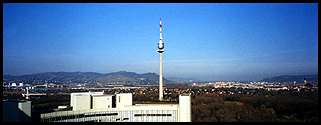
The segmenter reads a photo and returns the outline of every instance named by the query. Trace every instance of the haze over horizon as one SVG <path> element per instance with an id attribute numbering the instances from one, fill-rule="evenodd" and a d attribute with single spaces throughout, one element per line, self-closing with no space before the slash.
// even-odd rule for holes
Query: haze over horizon
<path id="1" fill-rule="evenodd" d="M 289 76 L 294 75 L 294 76 L 303 75 L 318 75 L 316 74 L 282 74 L 284 75 L 269 76 L 263 77 L 256 80 L 252 80 L 244 79 L 240 80 L 230 79 L 229 80 L 223 79 L 215 79 L 217 80 L 209 79 L 199 79 L 183 77 L 179 77 L 165 76 L 165 79 L 174 80 L 172 79 L 179 80 L 187 80 L 204 81 L 258 81 L 268 78 L 276 77 L 281 76 L 286 76 L 291 75 Z M 71 73 L 76 73 L 81 71 L 72 71 L 68 72 L 62 71 L 57 71 L 55 72 L 44 72 L 32 73 L 16 75 L 6 74 L 2 74 L 5 75 L 15 76 L 32 75 L 42 73 L 56 73 L 60 72 Z M 93 73 L 106 74 L 120 72 L 128 72 L 132 73 L 134 71 L 130 71 L 122 70 L 121 71 L 111 72 L 90 72 Z M 152 73 L 156 73 L 158 76 L 158 73 L 154 72 L 143 72 L 141 73 L 135 72 L 133 73 L 141 74 Z M 83 73 L 88 73 L 89 71 L 87 72 L 80 72 Z"/>
<path id="2" fill-rule="evenodd" d="M 46 72 L 56 72 L 60 71 L 69 72 L 92 72 L 105 73 L 123 71 L 142 73 L 152 72 L 159 73 L 159 56 L 156 50 L 159 37 L 159 17 L 163 19 L 163 32 L 165 45 L 164 60 L 164 71 L 165 77 L 189 78 L 201 80 L 259 80 L 266 77 L 281 75 L 302 75 L 317 74 L 318 64 L 318 40 L 318 19 L 317 4 L 297 4 L 208 4 L 67 4 L 37 4 L 31 3 L 25 4 L 3 3 L 3 74 L 19 75 Z"/>

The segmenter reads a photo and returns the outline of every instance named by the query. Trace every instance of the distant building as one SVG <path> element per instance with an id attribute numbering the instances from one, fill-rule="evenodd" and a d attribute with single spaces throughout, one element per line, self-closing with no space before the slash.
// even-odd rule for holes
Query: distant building
<path id="1" fill-rule="evenodd" d="M 63 88 L 65 86 L 61 85 L 52 83 L 47 84 L 47 87 L 50 88 Z"/>
<path id="2" fill-rule="evenodd" d="M 27 101 L 9 100 L 4 100 L 2 101 L 3 105 L 3 109 L 2 107 L 3 113 L 3 121 L 6 122 L 22 122 L 31 121 L 31 110 L 32 112 L 31 105 L 31 101 Z"/>
<path id="3" fill-rule="evenodd" d="M 311 83 L 307 82 L 306 78 L 304 78 L 304 83 L 303 88 L 312 88 L 313 86 Z"/>
<path id="4" fill-rule="evenodd" d="M 61 111 L 41 114 L 41 122 L 83 122 L 87 121 L 104 122 L 191 122 L 191 99 L 190 95 L 179 95 L 179 104 L 132 104 L 132 93 L 122 93 L 110 95 L 106 94 L 102 92 L 82 92 L 80 93 L 71 93 L 71 98 L 70 102 L 72 109 L 71 111 Z"/>
<path id="5" fill-rule="evenodd" d="M 16 83 L 13 83 L 12 82 L 11 87 L 16 87 L 17 86 Z"/>

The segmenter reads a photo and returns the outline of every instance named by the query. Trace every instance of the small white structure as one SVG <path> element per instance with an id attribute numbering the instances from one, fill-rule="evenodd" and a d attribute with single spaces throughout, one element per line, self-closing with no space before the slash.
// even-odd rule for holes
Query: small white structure
<path id="1" fill-rule="evenodd" d="M 11 87 L 16 87 L 17 86 L 16 83 L 13 83 L 12 82 Z"/>
<path id="2" fill-rule="evenodd" d="M 102 92 L 83 92 L 79 93 L 71 93 L 71 101 L 72 111 L 60 111 L 48 113 L 41 114 L 41 122 L 83 122 L 87 121 L 106 122 L 191 122 L 191 99 L 190 95 L 179 95 L 179 104 L 134 104 L 133 106 L 132 99 L 132 93 L 122 93 L 110 95 L 106 94 Z"/>
<path id="3" fill-rule="evenodd" d="M 26 87 L 26 99 L 29 100 L 30 99 L 29 96 L 29 87 Z"/>
<path id="4" fill-rule="evenodd" d="M 65 105 L 61 106 L 58 106 L 58 109 L 65 109 L 69 107 L 67 106 L 63 106 Z"/>

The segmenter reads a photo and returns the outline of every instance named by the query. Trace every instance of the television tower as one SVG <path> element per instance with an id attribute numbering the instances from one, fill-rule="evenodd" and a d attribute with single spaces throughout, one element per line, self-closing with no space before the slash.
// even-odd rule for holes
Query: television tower
<path id="1" fill-rule="evenodd" d="M 158 45 L 158 49 L 157 51 L 160 55 L 160 66 L 159 81 L 159 100 L 162 101 L 163 101 L 163 59 L 164 45 L 162 31 L 162 21 L 160 17 L 160 39 Z"/>

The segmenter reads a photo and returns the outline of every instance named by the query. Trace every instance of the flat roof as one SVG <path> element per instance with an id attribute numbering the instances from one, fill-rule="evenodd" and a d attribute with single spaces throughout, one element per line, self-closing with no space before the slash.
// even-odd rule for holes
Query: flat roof
<path id="1" fill-rule="evenodd" d="M 102 95 L 91 95 L 96 97 L 105 96 L 115 96 L 112 94 L 106 94 Z"/>

